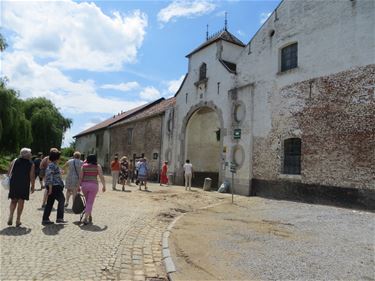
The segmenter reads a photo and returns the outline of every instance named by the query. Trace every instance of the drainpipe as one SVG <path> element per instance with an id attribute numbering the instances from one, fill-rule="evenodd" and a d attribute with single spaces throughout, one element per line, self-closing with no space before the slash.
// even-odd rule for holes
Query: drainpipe
<path id="1" fill-rule="evenodd" d="M 163 115 L 161 115 L 161 119 L 160 136 L 160 142 L 159 159 L 158 176 L 158 181 L 160 184 L 160 177 L 161 165 L 162 157 L 161 153 L 162 155 L 163 139 L 163 130 L 165 113 L 165 111 Z"/>

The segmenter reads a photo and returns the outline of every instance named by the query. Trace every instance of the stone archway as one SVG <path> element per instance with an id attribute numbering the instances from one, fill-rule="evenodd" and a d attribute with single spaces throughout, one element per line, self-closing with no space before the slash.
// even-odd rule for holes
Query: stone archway
<path id="1" fill-rule="evenodd" d="M 185 116 L 182 128 L 181 149 L 181 163 L 183 164 L 187 158 L 193 165 L 195 173 L 193 180 L 193 186 L 201 187 L 203 186 L 204 178 L 209 177 L 213 180 L 211 188 L 216 189 L 221 182 L 221 165 L 223 137 L 223 123 L 221 111 L 211 102 L 204 102 L 192 107 L 187 115 Z"/>

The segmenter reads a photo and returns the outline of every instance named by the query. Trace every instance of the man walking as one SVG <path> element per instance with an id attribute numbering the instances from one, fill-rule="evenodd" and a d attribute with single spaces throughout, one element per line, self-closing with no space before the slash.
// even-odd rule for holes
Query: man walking
<path id="1" fill-rule="evenodd" d="M 186 191 L 189 186 L 189 192 L 191 189 L 191 182 L 193 174 L 193 168 L 191 162 L 190 164 L 190 160 L 186 160 L 186 162 L 183 167 L 185 175 L 185 189 Z"/>
<path id="2" fill-rule="evenodd" d="M 111 167 L 112 183 L 112 190 L 116 190 L 116 186 L 118 182 L 120 169 L 120 162 L 118 160 L 118 156 L 116 153 L 114 159 L 111 163 Z"/>

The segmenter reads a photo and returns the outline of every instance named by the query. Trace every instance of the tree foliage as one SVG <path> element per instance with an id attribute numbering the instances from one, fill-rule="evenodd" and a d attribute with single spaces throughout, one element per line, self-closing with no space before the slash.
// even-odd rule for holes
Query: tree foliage
<path id="1" fill-rule="evenodd" d="M 6 82 L 6 78 L 0 78 L 0 152 L 5 153 L 13 153 L 23 147 L 31 147 L 34 152 L 42 152 L 47 153 L 51 147 L 56 147 L 60 149 L 64 132 L 69 129 L 72 123 L 72 119 L 64 118 L 59 111 L 51 101 L 45 98 L 32 98 L 24 100 L 20 99 L 18 93 L 13 89 L 7 87 Z M 7 46 L 5 39 L 0 32 L 0 52 L 4 51 Z"/>
<path id="2" fill-rule="evenodd" d="M 22 100 L 18 97 L 18 93 L 12 89 L 7 88 L 3 80 L 0 85 L 0 152 L 12 152 L 16 151 L 22 147 L 31 147 L 34 152 L 40 151 L 47 153 L 51 147 L 61 147 L 63 136 L 66 130 L 70 128 L 73 120 L 63 117 L 51 101 L 45 98 L 33 98 Z"/>
<path id="3" fill-rule="evenodd" d="M 18 98 L 18 93 L 12 89 L 8 89 L 3 79 L 0 82 L 0 151 L 5 152 L 13 152 L 18 149 L 22 146 L 30 146 L 33 140 L 31 128 L 31 123 L 26 117 L 23 110 L 24 103 L 25 102 Z"/>

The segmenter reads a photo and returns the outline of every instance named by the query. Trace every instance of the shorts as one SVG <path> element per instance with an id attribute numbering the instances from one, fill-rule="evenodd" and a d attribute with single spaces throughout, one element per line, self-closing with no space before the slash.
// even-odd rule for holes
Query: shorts
<path id="1" fill-rule="evenodd" d="M 44 169 L 40 169 L 39 176 L 40 178 L 44 178 L 45 176 L 45 174 L 46 170 Z"/>

